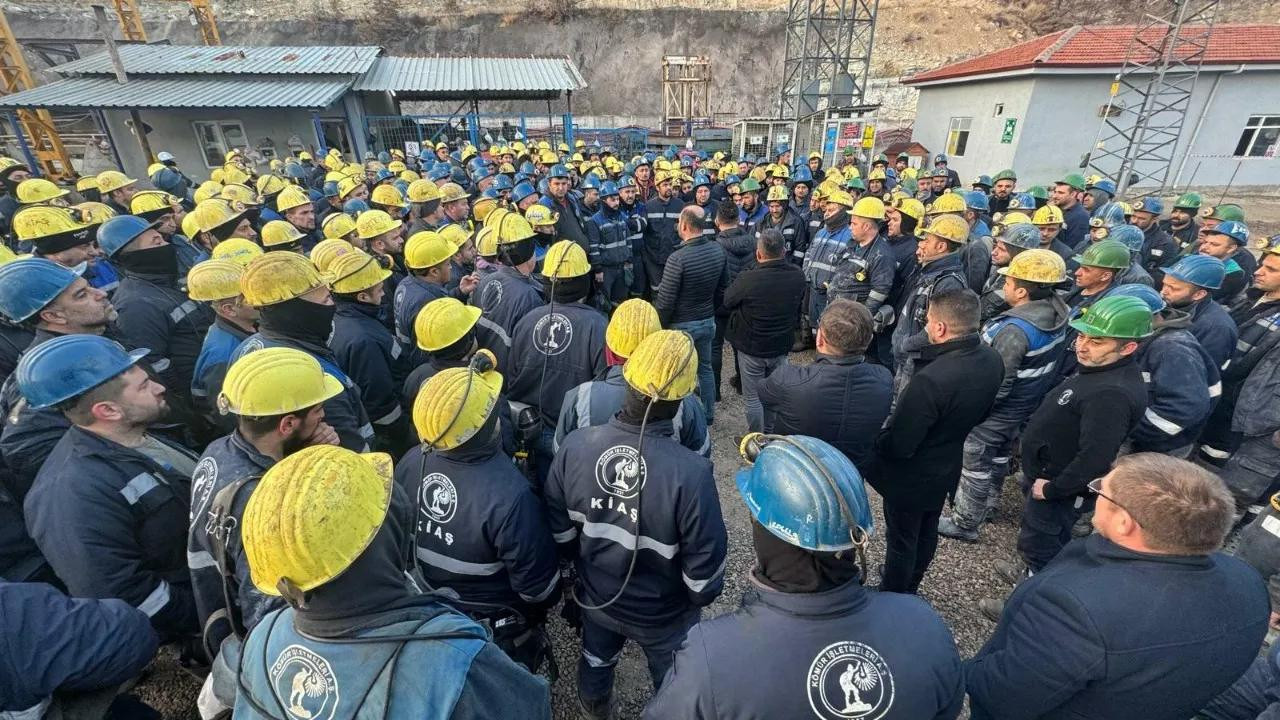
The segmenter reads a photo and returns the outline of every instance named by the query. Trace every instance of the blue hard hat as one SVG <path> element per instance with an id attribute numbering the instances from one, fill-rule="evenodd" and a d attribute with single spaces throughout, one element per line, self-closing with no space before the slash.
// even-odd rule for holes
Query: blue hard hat
<path id="1" fill-rule="evenodd" d="M 402 179 L 396 179 L 392 184 L 401 194 L 403 196 L 407 196 L 408 188 L 409 183 Z"/>
<path id="2" fill-rule="evenodd" d="M 500 190 L 496 187 L 492 186 L 481 192 L 480 196 L 483 198 L 495 199 L 500 199 Z"/>
<path id="3" fill-rule="evenodd" d="M 511 190 L 514 188 L 514 184 L 511 178 L 508 175 L 502 174 L 497 175 L 491 188 L 501 191 L 507 190 Z"/>
<path id="4" fill-rule="evenodd" d="M 801 165 L 792 172 L 792 184 L 804 184 L 808 185 L 813 183 L 813 178 L 812 173 L 806 165 Z"/>
<path id="5" fill-rule="evenodd" d="M 466 172 L 460 167 L 453 167 L 450 172 L 450 180 L 456 184 L 466 187 L 469 183 Z"/>
<path id="6" fill-rule="evenodd" d="M 332 198 L 338 197 L 338 183 L 335 181 L 326 181 L 323 185 L 323 197 Z"/>
<path id="7" fill-rule="evenodd" d="M 1096 189 L 1104 191 L 1110 196 L 1114 197 L 1117 189 L 1115 182 L 1106 178 L 1102 178 L 1097 181 L 1085 189 Z"/>
<path id="8" fill-rule="evenodd" d="M 520 173 L 532 176 L 536 174 L 537 172 L 536 166 L 530 161 L 526 160 L 519 166 L 518 170 Z"/>
<path id="9" fill-rule="evenodd" d="M 448 164 L 439 164 L 427 174 L 428 179 L 434 182 L 443 179 L 451 178 L 452 170 Z"/>
<path id="10" fill-rule="evenodd" d="M 377 159 L 378 161 L 384 164 L 391 162 L 391 156 L 389 152 L 385 151 L 378 152 Z"/>
<path id="11" fill-rule="evenodd" d="M 991 177 L 988 175 L 980 175 L 970 184 L 984 187 L 990 189 L 993 185 Z"/>
<path id="12" fill-rule="evenodd" d="M 549 184 L 547 178 L 543 178 L 539 180 L 537 187 L 540 194 L 545 196 L 549 194 Z"/>
<path id="13" fill-rule="evenodd" d="M 967 209 L 978 210 L 985 212 L 990 210 L 989 199 L 986 193 L 979 191 L 971 191 L 973 190 L 964 193 L 966 205 Z"/>
<path id="14" fill-rule="evenodd" d="M 757 164 L 757 157 L 753 154 L 747 154 L 743 160 L 748 164 L 753 165 Z"/>
<path id="15" fill-rule="evenodd" d="M 629 174 L 625 174 L 618 179 L 617 184 L 618 188 L 631 187 L 637 187 L 637 184 L 633 176 Z"/>
<path id="16" fill-rule="evenodd" d="M 652 165 L 652 164 L 656 158 L 656 153 L 650 150 L 645 152 L 642 156 L 645 164 Z"/>
<path id="17" fill-rule="evenodd" d="M 492 175 L 488 166 L 482 165 L 469 172 L 470 178 L 473 182 L 478 182 Z"/>
<path id="18" fill-rule="evenodd" d="M 1134 225 L 1130 224 L 1121 224 L 1108 229 L 1106 239 L 1119 241 L 1123 244 L 1132 252 L 1141 252 L 1145 239 L 1145 235 L 1141 229 Z"/>
<path id="19" fill-rule="evenodd" d="M 730 185 L 738 184 L 741 182 L 741 178 L 736 174 L 731 174 L 726 177 L 725 182 L 726 187 Z"/>
<path id="20" fill-rule="evenodd" d="M 425 145 L 420 148 L 418 155 L 419 159 L 424 162 L 435 157 L 434 154 L 434 147 L 429 145 Z"/>
<path id="21" fill-rule="evenodd" d="M 0 266 L 0 313 L 14 322 L 22 322 L 35 315 L 46 306 L 83 274 L 87 267 L 85 262 L 71 269 L 44 258 L 25 258 Z"/>
<path id="22" fill-rule="evenodd" d="M 1134 211 L 1146 212 L 1158 216 L 1164 213 L 1164 205 L 1160 198 L 1152 196 L 1140 199 L 1132 205 Z"/>
<path id="23" fill-rule="evenodd" d="M 572 177 L 567 167 L 561 164 L 556 164 L 551 167 L 548 172 L 548 177 L 551 178 L 566 179 Z"/>
<path id="24" fill-rule="evenodd" d="M 791 151 L 789 145 L 784 143 L 779 145 L 774 152 L 774 157 L 775 159 L 779 158 L 783 155 Z"/>
<path id="25" fill-rule="evenodd" d="M 934 156 L 934 162 L 935 166 L 941 163 L 949 163 L 947 154 L 940 153 Z"/>
<path id="26" fill-rule="evenodd" d="M 461 164 L 462 160 L 462 154 L 460 149 L 458 150 L 454 150 L 448 154 L 454 163 Z"/>
<path id="27" fill-rule="evenodd" d="M 108 258 L 113 257 L 126 245 L 147 230 L 153 227 L 155 223 L 151 223 L 140 217 L 132 215 L 119 215 L 105 221 L 98 229 L 97 238 L 100 247 Z"/>
<path id="28" fill-rule="evenodd" d="M 594 173 L 588 173 L 581 183 L 581 188 L 585 190 L 588 189 L 600 189 L 600 181 L 598 176 Z"/>
<path id="29" fill-rule="evenodd" d="M 1240 221 L 1228 220 L 1221 221 L 1212 228 L 1207 228 L 1203 231 L 1207 234 L 1211 233 L 1225 235 L 1231 238 L 1241 245 L 1245 245 L 1247 243 L 1250 231 L 1246 224 Z"/>
<path id="30" fill-rule="evenodd" d="M 472 174 L 484 171 L 487 169 L 487 165 L 485 161 L 479 157 L 474 157 L 467 164 L 467 170 Z"/>
<path id="31" fill-rule="evenodd" d="M 692 167 L 694 163 L 693 156 L 685 155 L 680 158 L 680 163 L 681 167 Z"/>
<path id="32" fill-rule="evenodd" d="M 345 201 L 342 207 L 342 211 L 354 217 L 360 213 L 370 210 L 370 206 L 365 200 L 355 198 Z"/>
<path id="33" fill-rule="evenodd" d="M 386 180 L 395 178 L 396 174 L 385 168 L 380 168 L 375 175 L 375 184 L 380 183 Z"/>
<path id="34" fill-rule="evenodd" d="M 14 373 L 20 391 L 32 409 L 40 409 L 54 406 L 80 395 L 118 376 L 138 363 L 151 350 L 143 348 L 127 351 L 118 343 L 98 335 L 72 334 L 58 337 L 31 348 L 22 356 Z"/>
<path id="35" fill-rule="evenodd" d="M 664 152 L 664 158 L 668 160 L 676 159 L 677 152 L 675 146 L 669 146 Z"/>
<path id="36" fill-rule="evenodd" d="M 518 203 L 530 196 L 536 194 L 534 187 L 528 182 L 521 182 L 516 184 L 511 193 L 511 201 Z"/>
<path id="37" fill-rule="evenodd" d="M 705 172 L 700 171 L 694 174 L 693 187 L 695 188 L 703 186 L 711 186 L 712 184 L 711 180 Z"/>
<path id="38" fill-rule="evenodd" d="M 604 181 L 599 188 L 599 193 L 602 198 L 618 195 L 618 185 L 611 181 Z"/>
<path id="39" fill-rule="evenodd" d="M 1125 223 L 1124 208 L 1117 203 L 1113 202 L 1107 202 L 1095 209 L 1090 218 L 1090 226 L 1111 228 Z"/>
<path id="40" fill-rule="evenodd" d="M 1036 209 L 1035 198 L 1029 193 L 1016 193 L 1010 199 L 1008 206 L 1008 210 L 1024 210 L 1033 211 Z"/>
<path id="41" fill-rule="evenodd" d="M 736 473 L 736 485 L 753 517 L 768 531 L 789 544 L 811 551 L 832 552 L 851 549 L 860 544 L 871 534 L 874 524 L 862 476 L 846 455 L 822 440 L 806 436 L 762 436 L 754 433 L 743 440 L 744 453 L 753 465 Z"/>
<path id="42" fill-rule="evenodd" d="M 1040 247 L 1041 241 L 1038 227 L 1029 223 L 1015 223 L 1005 227 L 998 239 L 1005 244 L 1025 249 L 1035 249 Z"/>
<path id="43" fill-rule="evenodd" d="M 1128 283 L 1117 286 L 1107 293 L 1107 297 L 1135 297 L 1147 304 L 1153 314 L 1165 310 L 1166 304 L 1160 292 L 1149 286 L 1137 283 Z"/>
<path id="44" fill-rule="evenodd" d="M 700 161 L 705 161 L 708 157 L 708 153 L 704 150 L 700 150 L 697 152 L 697 156 Z"/>
<path id="45" fill-rule="evenodd" d="M 292 162 L 285 165 L 284 170 L 284 176 L 290 179 L 297 180 L 304 180 L 308 178 L 309 174 L 306 169 L 299 163 Z"/>
<path id="46" fill-rule="evenodd" d="M 1165 270 L 1165 275 L 1210 290 L 1220 289 L 1225 277 L 1225 264 L 1217 258 L 1206 255 L 1197 254 L 1184 257 L 1172 266 Z"/>

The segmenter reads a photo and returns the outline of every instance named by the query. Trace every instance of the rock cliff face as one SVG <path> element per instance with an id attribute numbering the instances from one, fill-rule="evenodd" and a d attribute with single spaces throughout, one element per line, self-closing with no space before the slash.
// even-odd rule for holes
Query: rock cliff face
<path id="1" fill-rule="evenodd" d="M 661 113 L 661 59 L 664 54 L 709 55 L 712 61 L 711 111 L 729 116 L 773 115 L 785 50 L 786 0 L 443 0 L 422 4 L 391 0 L 222 0 L 215 5 L 222 39 L 226 44 L 376 44 L 404 54 L 482 54 L 497 55 L 566 54 L 578 64 L 590 87 L 574 97 L 574 114 L 610 116 L 648 121 Z M 1149 0 L 952 0 L 943 4 L 913 0 L 880 0 L 872 63 L 870 100 L 885 102 L 891 114 L 908 121 L 914 111 L 914 92 L 897 88 L 891 80 L 908 73 L 988 51 L 1076 23 L 1131 22 Z M 33 0 L 4 7 L 18 37 L 95 37 L 96 29 L 87 3 L 68 3 L 63 0 Z M 149 37 L 180 43 L 200 42 L 180 0 L 140 0 Z M 1251 0 L 1223 5 L 1220 22 L 1275 21 L 1280 0 Z"/>

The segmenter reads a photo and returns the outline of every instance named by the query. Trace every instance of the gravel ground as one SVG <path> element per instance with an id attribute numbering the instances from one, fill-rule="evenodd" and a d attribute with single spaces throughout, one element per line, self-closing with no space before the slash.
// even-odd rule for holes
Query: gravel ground
<path id="1" fill-rule="evenodd" d="M 943 617 L 953 632 L 961 657 L 969 657 L 977 651 L 995 626 L 977 612 L 977 599 L 997 596 L 1009 589 L 994 573 L 993 562 L 1013 554 L 1021 500 L 1013 483 L 1006 483 L 1002 506 L 994 522 L 983 527 L 981 546 L 942 539 L 935 559 L 922 585 L 922 595 Z M 728 388 L 717 408 L 717 421 L 713 429 L 713 458 L 724 517 L 729 534 L 729 553 L 724 594 L 704 614 L 713 616 L 732 611 L 740 602 L 753 561 L 749 523 L 749 515 L 734 486 L 733 475 L 743 465 L 733 440 L 745 432 L 744 408 L 741 397 Z M 169 720 L 196 720 L 195 701 L 200 683 L 177 667 L 173 654 L 164 650 L 138 688 L 139 696 L 159 709 Z M 640 648 L 629 642 L 618 667 L 615 690 L 616 718 L 623 720 L 637 718 L 653 690 Z M 579 646 L 577 636 L 552 612 L 550 630 L 562 676 L 553 689 L 553 716 L 558 720 L 577 717 L 574 678 Z M 868 554 L 870 565 L 877 568 L 883 557 L 883 532 L 878 495 L 868 488 L 877 521 L 876 533 Z M 808 362 L 812 354 L 792 355 L 796 362 Z"/>

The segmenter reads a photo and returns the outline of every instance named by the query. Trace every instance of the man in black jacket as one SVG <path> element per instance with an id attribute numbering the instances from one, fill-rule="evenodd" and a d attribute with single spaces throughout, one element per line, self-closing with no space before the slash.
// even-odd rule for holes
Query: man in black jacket
<path id="1" fill-rule="evenodd" d="M 732 285 L 740 272 L 754 266 L 757 234 L 740 225 L 738 206 L 729 198 L 715 206 L 713 220 L 716 231 L 715 240 L 724 249 L 728 271 L 728 285 Z M 722 359 L 724 342 L 729 323 L 730 311 L 722 304 L 717 306 L 715 317 L 715 335 L 712 342 L 711 358 L 717 403 L 721 396 Z M 736 348 L 734 354 L 734 371 L 729 383 L 741 394 L 742 388 Z"/>
<path id="2" fill-rule="evenodd" d="M 795 434 L 812 436 L 827 441 L 841 451 L 865 474 L 873 459 L 873 438 L 889 413 L 892 390 L 892 375 L 882 366 L 865 362 L 864 354 L 872 336 L 872 318 L 865 306 L 847 299 L 829 303 L 819 320 L 816 361 L 808 365 L 785 364 L 779 367 L 760 385 L 759 396 L 764 409 L 765 431 L 771 434 Z"/>
<path id="3" fill-rule="evenodd" d="M 802 270 L 786 260 L 786 239 L 777 229 L 763 230 L 756 241 L 755 257 L 757 266 L 739 274 L 726 291 L 721 309 L 728 315 L 728 337 L 737 355 L 747 422 L 749 431 L 761 431 L 764 426 L 764 413 L 759 394 L 759 386 L 784 360 L 792 345 L 806 286 Z"/>
<path id="4" fill-rule="evenodd" d="M 999 353 L 979 340 L 980 312 L 978 295 L 964 288 L 939 292 L 930 299 L 924 329 L 931 343 L 914 363 L 916 369 L 899 398 L 894 413 L 875 442 L 881 466 L 870 473 L 870 482 L 883 497 L 886 528 L 886 551 L 881 590 L 915 593 L 936 551 L 938 523 L 945 498 L 955 490 L 961 466 L 964 442 L 971 430 L 985 418 L 994 403 L 1005 372 Z"/>
<path id="5" fill-rule="evenodd" d="M 685 207 L 679 214 L 676 230 L 682 242 L 666 261 L 654 303 L 664 327 L 688 332 L 694 341 L 698 359 L 698 395 L 703 404 L 708 426 L 714 422 L 715 402 L 715 380 L 712 363 L 715 328 L 714 310 L 721 305 L 729 280 L 729 267 L 725 251 L 719 243 L 702 234 L 703 210 L 695 205 Z"/>
<path id="6" fill-rule="evenodd" d="M 1025 427 L 1020 449 L 1026 498 L 1017 547 L 1025 564 L 998 564 L 997 571 L 1013 583 L 1047 565 L 1070 540 L 1072 526 L 1084 508 L 1089 482 L 1106 474 L 1124 441 L 1141 420 L 1147 404 L 1147 391 L 1140 366 L 1133 361 L 1141 339 L 1151 335 L 1152 317 L 1149 307 L 1138 298 L 1119 296 L 1102 298 L 1069 324 L 1080 333 L 1074 346 L 1079 370 L 1048 393 Z M 998 618 L 1000 602 L 982 601 L 983 613 Z"/>

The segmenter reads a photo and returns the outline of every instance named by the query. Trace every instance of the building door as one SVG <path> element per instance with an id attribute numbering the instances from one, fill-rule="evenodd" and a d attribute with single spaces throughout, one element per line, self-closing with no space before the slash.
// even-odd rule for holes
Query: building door
<path id="1" fill-rule="evenodd" d="M 354 151 L 346 121 L 341 119 L 321 119 L 320 123 L 324 138 L 325 146 L 329 148 L 337 148 L 346 156 L 354 157 Z"/>

